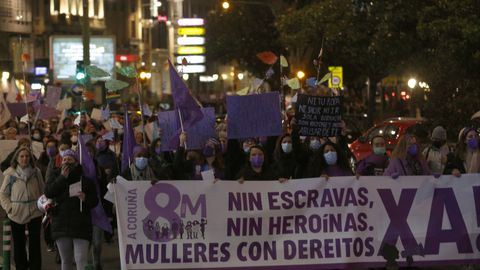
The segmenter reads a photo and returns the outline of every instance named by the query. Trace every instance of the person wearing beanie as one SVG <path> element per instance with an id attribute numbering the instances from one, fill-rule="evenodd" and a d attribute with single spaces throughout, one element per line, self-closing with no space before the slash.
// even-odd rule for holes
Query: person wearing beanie
<path id="1" fill-rule="evenodd" d="M 91 211 L 98 203 L 98 199 L 93 180 L 83 176 L 82 166 L 78 161 L 78 155 L 72 149 L 67 149 L 62 152 L 62 163 L 61 168 L 55 170 L 52 177 L 46 181 L 45 196 L 50 199 L 56 202 L 51 214 L 51 231 L 52 237 L 56 242 L 61 259 L 61 269 L 71 269 L 74 258 L 77 269 L 84 269 L 87 263 L 89 243 L 92 238 L 92 228 Z M 71 193 L 78 187 L 79 191 L 74 194 Z"/>
<path id="2" fill-rule="evenodd" d="M 423 155 L 431 172 L 437 174 L 443 174 L 447 160 L 447 156 L 450 151 L 446 143 L 447 139 L 447 132 L 442 126 L 438 126 L 433 129 L 430 139 L 431 139 L 431 144 L 424 148 Z"/>
<path id="3" fill-rule="evenodd" d="M 133 152 L 134 161 L 131 163 L 129 167 L 122 172 L 122 177 L 128 180 L 133 181 L 137 181 L 148 180 L 152 181 L 152 184 L 158 180 L 153 170 L 149 164 L 148 153 L 147 149 L 142 146 L 138 145 L 134 147 Z"/>
<path id="4" fill-rule="evenodd" d="M 480 140 L 479 134 L 477 130 L 473 128 L 464 128 L 461 132 L 456 148 L 454 152 L 449 154 L 447 159 L 447 163 L 443 174 L 452 174 L 458 177 L 465 173 L 471 174 L 474 173 L 480 173 Z"/>

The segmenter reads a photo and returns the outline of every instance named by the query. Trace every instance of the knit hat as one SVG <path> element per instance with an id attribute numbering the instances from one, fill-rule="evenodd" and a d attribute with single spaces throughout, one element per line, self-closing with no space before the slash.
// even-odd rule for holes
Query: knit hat
<path id="1" fill-rule="evenodd" d="M 142 146 L 138 145 L 133 148 L 133 155 L 134 157 L 141 153 L 145 154 L 146 156 L 147 152 L 147 149 Z"/>
<path id="2" fill-rule="evenodd" d="M 77 161 L 78 159 L 77 160 L 77 155 L 74 151 L 70 149 L 67 149 L 63 151 L 61 157 L 64 158 L 64 157 L 69 156 L 73 158 Z"/>
<path id="3" fill-rule="evenodd" d="M 446 130 L 441 126 L 438 126 L 433 129 L 431 137 L 432 140 L 436 140 L 445 141 L 447 138 Z"/>

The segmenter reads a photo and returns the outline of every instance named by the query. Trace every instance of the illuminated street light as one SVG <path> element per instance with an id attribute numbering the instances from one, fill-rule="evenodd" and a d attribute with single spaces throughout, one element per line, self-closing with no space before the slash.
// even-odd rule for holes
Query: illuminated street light
<path id="1" fill-rule="evenodd" d="M 222 79 L 225 80 L 229 77 L 228 76 L 227 74 L 221 74 Z"/>
<path id="2" fill-rule="evenodd" d="M 230 5 L 231 4 L 227 1 L 224 1 L 222 4 L 222 8 L 226 10 L 229 9 Z"/>
<path id="3" fill-rule="evenodd" d="M 239 73 L 237 76 L 239 80 L 243 80 L 244 76 L 244 74 L 243 73 Z"/>
<path id="4" fill-rule="evenodd" d="M 412 89 L 415 88 L 416 84 L 417 84 L 417 80 L 413 78 L 410 78 L 407 83 L 408 87 Z"/>
<path id="5" fill-rule="evenodd" d="M 300 80 L 304 78 L 305 77 L 305 73 L 302 71 L 298 71 L 296 75 L 299 80 L 300 78 Z"/>

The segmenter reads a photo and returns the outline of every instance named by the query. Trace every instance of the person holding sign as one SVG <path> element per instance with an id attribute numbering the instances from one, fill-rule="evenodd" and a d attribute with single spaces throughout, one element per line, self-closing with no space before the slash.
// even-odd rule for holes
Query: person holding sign
<path id="1" fill-rule="evenodd" d="M 52 217 L 52 237 L 56 242 L 61 258 L 61 270 L 72 269 L 73 260 L 75 257 L 76 266 L 77 270 L 84 270 L 87 263 L 89 243 L 92 238 L 92 224 L 90 210 L 98 204 L 98 199 L 93 181 L 82 176 L 82 168 L 77 159 L 76 153 L 69 149 L 63 152 L 62 157 L 62 165 L 60 169 L 55 171 L 55 175 L 47 181 L 45 192 L 46 197 L 52 199 L 56 204 L 51 213 Z"/>
<path id="2" fill-rule="evenodd" d="M 245 166 L 239 173 L 237 177 L 238 181 L 242 183 L 246 180 L 275 180 L 275 177 L 271 171 L 265 158 L 266 156 L 263 148 L 259 145 L 255 145 L 250 148 L 249 153 L 249 158 Z"/>
<path id="3" fill-rule="evenodd" d="M 400 176 L 421 175 L 429 175 L 430 171 L 426 162 L 423 156 L 420 151 L 418 146 L 416 137 L 411 134 L 406 134 L 400 139 L 391 156 L 391 159 L 389 165 L 383 175 L 390 176 L 395 179 Z"/>
<path id="4" fill-rule="evenodd" d="M 4 179 L 0 191 L 0 202 L 8 217 L 11 221 L 11 228 L 14 247 L 14 256 L 16 269 L 25 269 L 40 270 L 41 266 L 40 233 L 42 212 L 39 211 L 36 204 L 37 200 L 42 194 L 45 185 L 40 170 L 34 166 L 33 159 L 33 155 L 28 147 L 20 147 L 15 153 L 12 158 L 11 165 L 4 173 Z M 26 237 L 25 233 L 26 227 L 28 230 L 28 259 L 26 249 Z"/>
<path id="5" fill-rule="evenodd" d="M 344 157 L 342 152 L 337 145 L 329 141 L 323 144 L 320 150 L 323 155 L 321 158 L 321 162 L 320 167 L 322 168 L 321 172 L 321 176 L 323 176 L 327 178 L 337 176 L 349 176 L 353 175 L 347 159 Z"/>
<path id="6" fill-rule="evenodd" d="M 357 176 L 382 176 L 389 163 L 389 158 L 386 152 L 386 145 L 385 140 L 383 136 L 378 135 L 373 137 L 370 142 L 370 144 L 372 147 L 372 153 L 360 161 L 359 162 L 356 167 L 357 167 L 356 172 Z"/>

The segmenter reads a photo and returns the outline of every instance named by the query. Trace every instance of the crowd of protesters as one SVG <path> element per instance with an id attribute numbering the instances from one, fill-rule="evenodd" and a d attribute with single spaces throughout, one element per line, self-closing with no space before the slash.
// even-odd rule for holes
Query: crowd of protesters
<path id="1" fill-rule="evenodd" d="M 123 131 L 115 129 L 111 131 L 100 121 L 89 119 L 87 114 L 62 118 L 54 117 L 47 121 L 21 122 L 16 117 L 0 128 L 0 140 L 16 140 L 16 147 L 0 164 L 4 176 L 0 192 L 0 203 L 11 221 L 16 269 L 41 269 L 40 237 L 42 228 L 42 210 L 47 213 L 43 221 L 45 239 L 50 250 L 57 250 L 61 259 L 61 270 L 72 269 L 74 260 L 77 269 L 83 269 L 87 263 L 89 247 L 92 251 L 94 269 L 101 269 L 101 249 L 103 241 L 111 241 L 112 234 L 106 233 L 92 224 L 90 211 L 100 202 L 113 223 L 114 210 L 111 203 L 102 199 L 107 190 L 107 185 L 119 175 L 130 181 L 149 180 L 153 183 L 164 180 L 201 180 L 203 171 L 212 170 L 216 180 L 231 180 L 241 182 L 253 180 L 269 180 L 283 182 L 293 179 L 319 177 L 354 176 L 361 181 L 363 176 L 384 175 L 394 178 L 409 175 L 431 175 L 452 174 L 459 177 L 464 173 L 480 173 L 479 133 L 474 129 L 468 127 L 460 131 L 456 148 L 452 152 L 447 145 L 446 130 L 442 127 L 436 127 L 431 133 L 429 145 L 420 145 L 415 135 L 408 133 L 401 138 L 391 154 L 387 153 L 385 138 L 378 136 L 371 138 L 372 153 L 352 167 L 348 160 L 351 154 L 343 134 L 331 138 L 299 136 L 296 131 L 294 118 L 281 136 L 275 137 L 264 137 L 239 139 L 228 139 L 226 123 L 217 123 L 216 136 L 208 139 L 201 150 L 185 148 L 189 134 L 181 133 L 176 151 L 162 151 L 161 129 L 153 135 L 152 143 L 141 131 L 134 135 L 136 144 L 130 164 L 121 164 Z M 93 157 L 99 189 L 83 175 L 79 151 L 79 136 L 85 136 L 87 151 Z M 131 113 L 132 126 L 140 126 L 141 118 Z M 37 207 L 37 201 L 43 194 L 50 203 Z M 35 155 L 31 144 L 41 144 L 42 151 Z M 72 197 L 71 190 L 74 185 L 79 185 L 79 192 Z M 110 116 L 125 125 L 121 114 Z M 28 254 L 26 250 L 25 228 L 28 228 Z M 157 120 L 153 117 L 144 120 L 153 122 Z"/>

